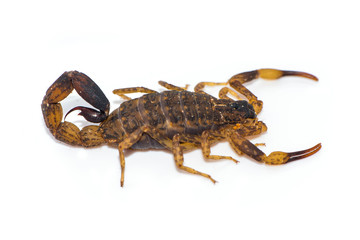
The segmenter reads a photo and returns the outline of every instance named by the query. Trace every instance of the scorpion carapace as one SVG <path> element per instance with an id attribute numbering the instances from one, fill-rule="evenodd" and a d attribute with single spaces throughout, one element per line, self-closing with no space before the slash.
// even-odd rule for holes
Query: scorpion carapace
<path id="1" fill-rule="evenodd" d="M 256 144 L 252 144 L 246 137 L 257 135 L 268 130 L 264 122 L 258 120 L 257 116 L 262 109 L 263 103 L 242 84 L 258 78 L 273 80 L 285 76 L 298 76 L 307 78 L 317 81 L 316 77 L 308 73 L 295 71 L 285 71 L 273 69 L 260 69 L 235 75 L 223 83 L 201 82 L 195 86 L 194 92 L 187 91 L 187 88 L 178 87 L 160 80 L 159 85 L 166 87 L 168 91 L 159 92 L 143 87 L 138 87 L 117 89 L 112 92 L 126 100 L 119 107 L 109 114 L 109 101 L 97 85 L 85 74 L 76 71 L 64 72 L 48 89 L 42 103 L 42 110 L 46 125 L 55 138 L 67 144 L 88 147 L 98 146 L 102 144 L 108 144 L 117 146 L 120 155 L 121 175 L 121 187 L 124 182 L 125 159 L 124 149 L 167 149 L 173 153 L 175 161 L 177 167 L 187 172 L 203 176 L 215 183 L 216 182 L 211 176 L 184 165 L 183 152 L 189 150 L 200 148 L 205 158 L 216 160 L 221 159 L 228 159 L 237 163 L 238 161 L 229 156 L 210 155 L 210 147 L 213 143 L 223 140 L 227 140 L 238 155 L 244 154 L 257 161 L 269 164 L 282 164 L 310 156 L 319 151 L 321 147 L 320 143 L 306 150 L 288 153 L 277 151 L 267 155 L 260 150 Z M 79 95 L 96 109 L 85 107 L 76 107 L 69 111 L 80 110 L 80 115 L 91 122 L 99 122 L 99 125 L 91 125 L 80 129 L 72 123 L 63 120 L 62 108 L 59 102 L 67 97 L 75 89 Z M 230 85 L 221 88 L 218 99 L 202 91 L 205 86 L 214 86 L 217 85 Z M 133 100 L 124 94 L 137 92 L 146 94 Z M 247 100 L 240 99 L 239 94 L 243 95 Z M 236 100 L 228 97 L 230 93 Z"/>

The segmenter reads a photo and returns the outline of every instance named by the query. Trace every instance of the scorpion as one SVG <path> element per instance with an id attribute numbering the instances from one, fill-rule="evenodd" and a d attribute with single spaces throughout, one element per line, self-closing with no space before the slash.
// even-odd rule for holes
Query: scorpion
<path id="1" fill-rule="evenodd" d="M 95 82 L 83 73 L 76 71 L 65 72 L 48 88 L 41 105 L 42 111 L 46 126 L 57 140 L 75 146 L 92 147 L 107 144 L 117 147 L 119 152 L 121 171 L 120 186 L 124 186 L 125 157 L 123 152 L 127 149 L 141 150 L 154 149 L 164 149 L 172 152 L 177 167 L 189 173 L 200 175 L 216 183 L 210 175 L 184 165 L 183 152 L 200 148 L 204 158 L 213 160 L 226 159 L 239 162 L 230 156 L 212 155 L 210 149 L 211 145 L 222 140 L 227 140 L 235 152 L 240 155 L 244 154 L 259 162 L 272 165 L 279 165 L 308 157 L 321 150 L 321 142 L 310 149 L 288 153 L 279 151 L 271 152 L 268 156 L 256 146 L 264 144 L 253 144 L 247 138 L 267 131 L 267 127 L 264 122 L 258 120 L 257 116 L 262 110 L 263 102 L 244 86 L 245 83 L 258 78 L 273 80 L 286 76 L 298 76 L 318 81 L 317 77 L 306 72 L 271 69 L 261 69 L 233 75 L 227 82 L 201 82 L 196 85 L 193 92 L 187 91 L 187 87 L 183 88 L 159 80 L 159 84 L 168 90 L 159 92 L 143 87 L 136 87 L 116 89 L 113 93 L 125 99 L 116 110 L 109 114 L 110 102 Z M 70 122 L 63 120 L 63 111 L 60 102 L 74 90 L 87 102 L 96 109 L 80 106 L 72 108 L 65 116 L 74 110 L 80 110 L 79 114 L 90 122 L 100 124 L 85 126 L 80 130 L 77 126 Z M 214 86 L 216 85 L 224 85 L 217 98 L 204 92 L 205 86 Z M 145 93 L 141 97 L 133 99 L 125 95 L 131 93 Z M 230 99 L 229 95 L 235 97 Z"/>

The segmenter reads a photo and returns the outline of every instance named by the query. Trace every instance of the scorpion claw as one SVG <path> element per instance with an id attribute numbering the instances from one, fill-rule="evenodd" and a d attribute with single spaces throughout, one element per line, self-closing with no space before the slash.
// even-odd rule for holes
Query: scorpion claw
<path id="1" fill-rule="evenodd" d="M 279 79 L 280 77 L 289 76 L 295 76 L 302 77 L 314 80 L 314 81 L 318 81 L 318 78 L 315 76 L 311 74 L 305 72 L 297 71 L 286 70 L 270 69 L 258 69 L 257 72 L 259 77 L 264 79 L 271 80 Z M 251 72 L 249 72 L 248 75 L 250 73 L 254 74 L 253 71 Z M 246 81 L 252 80 L 251 78 Z"/>
<path id="2" fill-rule="evenodd" d="M 273 152 L 268 156 L 264 159 L 264 162 L 271 165 L 283 164 L 308 157 L 314 154 L 320 150 L 321 148 L 321 142 L 313 147 L 305 150 L 294 152 L 288 153 L 277 151 L 279 152 Z"/>
<path id="3" fill-rule="evenodd" d="M 310 156 L 314 154 L 320 150 L 322 146 L 321 143 L 319 143 L 313 147 L 306 150 L 299 151 L 295 152 L 287 153 L 289 159 L 286 161 L 289 162 L 305 158 Z"/>
<path id="4" fill-rule="evenodd" d="M 307 78 L 315 81 L 318 81 L 318 78 L 315 76 L 311 74 L 305 72 L 295 71 L 291 71 L 285 70 L 287 71 L 282 71 L 283 73 L 282 77 L 283 76 L 295 76 Z"/>

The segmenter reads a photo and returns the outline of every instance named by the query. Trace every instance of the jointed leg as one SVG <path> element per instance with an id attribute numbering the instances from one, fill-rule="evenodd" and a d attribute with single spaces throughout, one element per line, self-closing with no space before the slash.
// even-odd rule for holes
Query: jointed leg
<path id="1" fill-rule="evenodd" d="M 212 86 L 227 85 L 227 83 L 222 83 L 206 82 L 201 82 L 197 84 L 194 89 L 195 92 L 203 92 L 203 90 L 205 87 L 206 86 Z"/>
<path id="2" fill-rule="evenodd" d="M 132 88 L 125 88 L 117 89 L 113 90 L 113 93 L 117 95 L 126 100 L 131 100 L 131 98 L 124 94 L 131 93 L 157 93 L 157 91 L 153 90 L 143 87 L 134 87 Z M 185 87 L 185 88 L 178 87 L 174 85 L 168 83 L 164 81 L 159 81 L 159 84 L 164 87 L 170 90 L 182 91 L 187 90 L 188 86 L 187 84 Z"/>
<path id="3" fill-rule="evenodd" d="M 138 129 L 125 138 L 122 142 L 119 143 L 118 148 L 120 157 L 121 171 L 121 178 L 120 182 L 122 188 L 124 184 L 124 179 L 125 163 L 124 150 L 129 148 L 138 141 L 141 137 L 143 133 L 147 131 L 147 128 L 143 127 L 145 128 Z"/>
<path id="4" fill-rule="evenodd" d="M 222 99 L 232 99 L 228 97 L 227 94 L 231 94 L 236 100 L 242 100 L 238 94 L 239 93 L 237 93 L 233 90 L 227 87 L 223 87 L 219 92 L 219 98 Z"/>
<path id="5" fill-rule="evenodd" d="M 216 181 L 209 175 L 198 171 L 194 169 L 183 165 L 184 161 L 183 157 L 183 153 L 182 149 L 180 145 L 180 136 L 179 134 L 175 134 L 173 138 L 173 144 L 172 149 L 174 156 L 175 162 L 177 167 L 190 173 L 200 175 L 209 179 L 214 183 L 216 183 Z"/>
<path id="6" fill-rule="evenodd" d="M 125 88 L 117 89 L 113 90 L 113 93 L 121 97 L 126 100 L 130 100 L 132 99 L 124 94 L 131 93 L 157 93 L 156 91 L 143 87 L 133 87 L 131 88 Z"/>
<path id="7" fill-rule="evenodd" d="M 236 163 L 240 162 L 229 156 L 228 156 L 210 155 L 211 149 L 210 151 L 209 133 L 206 131 L 205 130 L 202 134 L 201 139 L 201 145 L 203 156 L 206 158 L 215 160 L 226 159 L 234 161 Z"/>
<path id="8" fill-rule="evenodd" d="M 171 90 L 182 91 L 187 90 L 189 85 L 187 83 L 184 88 L 176 86 L 172 84 L 170 84 L 164 81 L 160 81 L 157 83 L 162 86 L 169 90 Z"/>

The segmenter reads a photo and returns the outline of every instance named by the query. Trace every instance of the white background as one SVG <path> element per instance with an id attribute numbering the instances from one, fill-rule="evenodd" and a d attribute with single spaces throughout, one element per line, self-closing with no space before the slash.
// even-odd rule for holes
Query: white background
<path id="1" fill-rule="evenodd" d="M 360 49 L 359 24 L 360 20 L 357 1 L 307 1 L 180 1 L 37 1 L 3 1 L 0 5 L 1 134 L 0 191 L 0 239 L 289 239 L 359 239 L 359 179 L 360 164 L 358 139 L 360 135 L 358 120 L 359 59 Z M 209 162 L 204 160 L 200 150 L 185 154 L 185 164 L 210 174 L 219 182 L 215 185 L 206 179 L 177 170 L 171 153 L 163 151 L 129 152 L 126 156 L 126 172 L 124 189 L 119 187 L 120 167 L 117 150 L 106 146 L 93 149 L 71 147 L 56 141 L 45 126 L 39 106 L 47 89 L 64 71 L 77 70 L 85 73 L 98 83 L 115 109 L 122 101 L 110 92 L 116 88 L 142 86 L 161 91 L 156 81 L 165 80 L 181 87 L 188 83 L 193 87 L 199 81 L 225 81 L 234 74 L 263 67 L 307 71 L 319 77 L 319 82 L 289 76 L 277 81 L 258 80 L 247 85 L 264 103 L 264 109 L 259 118 L 268 124 L 269 132 L 251 140 L 255 143 L 266 142 L 263 152 L 303 150 L 320 142 L 324 145 L 320 152 L 309 158 L 282 166 L 265 166 L 245 157 L 237 156 L 225 141 L 213 147 L 212 153 L 234 156 L 242 162 L 236 165 L 230 161 Z M 64 103 L 65 111 L 82 103 L 75 94 Z M 83 122 L 73 114 L 72 118 L 78 125 Z M 215 94 L 218 89 L 207 89 Z"/>

